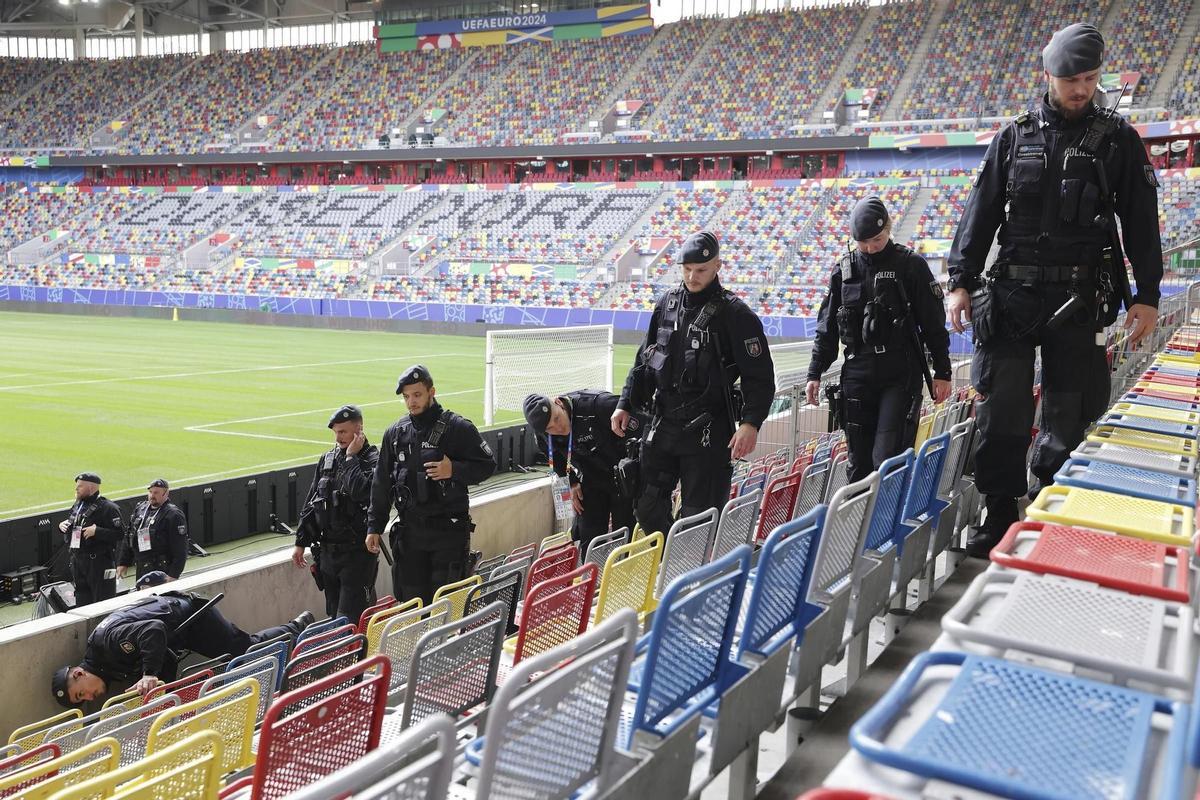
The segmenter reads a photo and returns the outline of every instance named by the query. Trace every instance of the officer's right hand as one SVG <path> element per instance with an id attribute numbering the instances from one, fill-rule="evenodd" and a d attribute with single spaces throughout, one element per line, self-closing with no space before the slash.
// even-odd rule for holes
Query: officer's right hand
<path id="1" fill-rule="evenodd" d="M 965 324 L 971 322 L 970 294 L 965 288 L 958 288 L 948 293 L 947 320 L 953 330 L 958 333 L 963 333 L 965 329 Z"/>
<path id="2" fill-rule="evenodd" d="M 69 528 L 69 520 L 64 519 L 58 526 L 60 531 L 65 534 Z"/>
<path id="3" fill-rule="evenodd" d="M 292 552 L 292 561 L 297 568 L 307 568 L 308 565 L 305 558 L 305 547 L 295 546 Z"/>
<path id="4" fill-rule="evenodd" d="M 160 679 L 152 675 L 143 677 L 130 688 L 137 691 L 143 698 L 151 691 L 162 683 Z"/>
<path id="5" fill-rule="evenodd" d="M 115 569 L 116 569 L 116 577 L 119 579 L 123 579 L 128 571 L 128 566 L 124 565 L 117 565 Z"/>
<path id="6" fill-rule="evenodd" d="M 584 508 L 582 498 L 583 497 L 582 484 L 576 484 L 571 487 L 571 501 L 574 512 L 578 515 L 582 514 L 584 512 Z"/>
<path id="7" fill-rule="evenodd" d="M 376 554 L 380 553 L 381 536 L 378 534 L 371 533 L 366 536 L 364 544 L 367 551 Z"/>
<path id="8" fill-rule="evenodd" d="M 614 434 L 623 438 L 625 435 L 630 415 L 628 411 L 618 408 L 613 414 L 611 418 L 611 428 Z"/>
<path id="9" fill-rule="evenodd" d="M 806 383 L 805 392 L 807 402 L 811 405 L 819 405 L 819 397 L 820 381 L 811 380 Z"/>

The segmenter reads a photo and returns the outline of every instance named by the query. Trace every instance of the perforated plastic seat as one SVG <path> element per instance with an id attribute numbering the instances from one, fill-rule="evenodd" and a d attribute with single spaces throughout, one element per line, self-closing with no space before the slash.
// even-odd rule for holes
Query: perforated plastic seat
<path id="1" fill-rule="evenodd" d="M 1054 477 L 1055 485 L 1075 486 L 1194 507 L 1197 500 L 1196 480 L 1102 461 L 1088 461 L 1080 459 L 1068 459 Z"/>
<path id="2" fill-rule="evenodd" d="M 1087 461 L 1100 461 L 1160 472 L 1173 476 L 1188 479 L 1194 478 L 1197 472 L 1197 459 L 1190 456 L 1158 452 L 1127 445 L 1084 441 L 1071 453 L 1072 457 Z"/>
<path id="3" fill-rule="evenodd" d="M 1106 492 L 1074 487 L 1051 486 L 1044 489 L 1027 509 L 1027 516 L 1032 519 L 1113 531 L 1143 539 L 1184 547 L 1188 547 L 1194 534 L 1193 509 L 1181 505 L 1165 503 Z"/>

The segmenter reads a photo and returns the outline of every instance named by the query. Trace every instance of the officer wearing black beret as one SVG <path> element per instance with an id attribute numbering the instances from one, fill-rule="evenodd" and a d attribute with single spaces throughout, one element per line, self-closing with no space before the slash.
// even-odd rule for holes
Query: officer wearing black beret
<path id="1" fill-rule="evenodd" d="M 721 265 L 718 239 L 710 232 L 690 234 L 681 250 L 683 281 L 659 300 L 611 421 L 615 434 L 625 437 L 633 409 L 650 408 L 653 417 L 642 448 L 641 465 L 643 489 L 637 504 L 637 518 L 646 532 L 667 531 L 672 523 L 671 496 L 677 482 L 681 485 L 681 515 L 691 515 L 713 507 L 721 508 L 728 499 L 733 461 L 753 453 L 759 429 L 767 415 L 775 392 L 774 369 L 761 320 L 743 301 L 722 287 L 718 275 Z"/>
<path id="2" fill-rule="evenodd" d="M 847 435 L 849 480 L 863 479 L 884 461 L 913 445 L 919 416 L 927 350 L 934 364 L 932 390 L 934 402 L 943 402 L 950 394 L 949 338 L 944 325 L 943 292 L 923 257 L 891 240 L 892 221 L 881 199 L 872 196 L 861 199 L 852 210 L 849 228 L 857 246 L 843 257 L 830 276 L 829 290 L 820 307 L 806 386 L 807 402 L 817 405 L 820 377 L 838 357 L 840 342 L 847 356 L 841 371 L 841 407 L 835 410 Z"/>
<path id="3" fill-rule="evenodd" d="M 120 510 L 114 502 L 100 495 L 101 477 L 95 473 L 83 472 L 75 477 L 75 503 L 59 526 L 70 552 L 70 567 L 77 605 L 83 605 L 111 598 L 116 595 L 116 579 L 115 570 L 116 550 L 124 536 L 124 526 Z"/>
<path id="4" fill-rule="evenodd" d="M 147 499 L 138 504 L 133 513 L 127 533 L 123 540 L 116 569 L 118 578 L 123 578 L 130 566 L 136 565 L 136 574 L 138 578 L 155 571 L 163 572 L 171 579 L 179 578 L 185 566 L 188 552 L 188 529 L 186 517 L 180 509 L 169 500 L 169 483 L 162 477 L 151 482 L 147 488 Z"/>
<path id="5" fill-rule="evenodd" d="M 405 601 L 419 596 L 428 604 L 437 588 L 467 577 L 470 534 L 475 527 L 470 517 L 468 486 L 480 483 L 494 473 L 497 466 L 491 449 L 472 422 L 443 408 L 436 400 L 436 390 L 429 370 L 418 363 L 401 374 L 396 393 L 402 395 L 409 413 L 386 430 L 373 479 L 366 540 L 368 549 L 377 553 L 393 505 L 399 514 L 389 536 L 395 558 L 392 569 L 394 593 Z"/>
<path id="6" fill-rule="evenodd" d="M 363 431 L 363 415 L 356 405 L 344 405 L 330 416 L 328 427 L 334 434 L 335 446 L 321 457 L 301 512 L 292 559 L 298 568 L 308 568 L 304 552 L 306 547 L 312 551 L 319 578 L 318 583 L 325 595 L 327 616 L 343 616 L 356 624 L 362 612 L 374 600 L 374 588 L 377 571 L 377 554 L 366 549 L 365 540 L 372 482 L 379 449 L 368 442 Z"/>
<path id="7" fill-rule="evenodd" d="M 538 440 L 539 447 L 548 454 L 555 473 L 570 481 L 572 505 L 576 515 L 571 535 L 584 551 L 594 537 L 621 527 L 634 527 L 634 496 L 625 490 L 615 478 L 615 469 L 626 453 L 625 439 L 615 436 L 610 421 L 620 398 L 611 392 L 596 390 L 580 390 L 552 398 L 536 394 L 527 395 L 523 407 L 525 417 Z M 640 438 L 645 419 L 631 416 L 627 429 L 629 439 Z"/>
<path id="8" fill-rule="evenodd" d="M 144 696 L 161 683 L 175 680 L 177 667 L 174 650 L 187 649 L 211 658 L 223 655 L 239 656 L 252 645 L 285 634 L 296 637 L 314 618 L 307 610 L 291 622 L 250 635 L 226 619 L 215 606 L 209 607 L 181 632 L 180 625 L 204 605 L 205 599 L 192 594 L 172 591 L 145 598 L 110 614 L 101 621 L 88 637 L 84 657 L 78 665 L 61 667 L 52 676 L 51 687 L 54 698 L 60 705 L 70 708 L 104 698 L 113 683 L 132 687 Z"/>
<path id="9" fill-rule="evenodd" d="M 1123 301 L 1132 343 L 1143 339 L 1156 325 L 1162 267 L 1156 176 L 1139 135 L 1123 118 L 1093 103 L 1104 55 L 1104 37 L 1091 25 L 1073 24 L 1054 34 L 1042 55 L 1048 90 L 1037 107 L 1018 116 L 992 140 L 958 226 L 949 260 L 949 322 L 959 333 L 971 321 L 975 346 L 971 378 L 981 397 L 976 407 L 975 479 L 988 511 L 984 524 L 972 537 L 967 551 L 983 558 L 1017 518 L 1017 498 L 1046 486 L 1108 402 L 1109 378 L 1103 329 L 1114 321 Z M 1040 348 L 1042 368 L 1042 419 L 1035 423 L 1033 387 L 1035 348 Z M 1033 425 L 1040 427 L 1029 464 L 1036 481 L 1031 491 L 1026 478 L 1026 454 Z M 999 252 L 996 262 L 985 271 L 987 255 L 998 230 Z M 1130 288 L 1121 245 L 1133 268 L 1136 286 Z"/>

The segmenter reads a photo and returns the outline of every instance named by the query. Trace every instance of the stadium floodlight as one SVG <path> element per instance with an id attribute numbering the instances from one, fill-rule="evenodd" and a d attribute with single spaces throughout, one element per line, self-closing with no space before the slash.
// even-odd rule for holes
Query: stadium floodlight
<path id="1" fill-rule="evenodd" d="M 580 389 L 602 389 L 613 391 L 613 329 L 611 325 L 550 328 L 530 328 L 488 331 L 486 340 L 485 372 L 485 425 L 493 424 L 496 410 L 520 411 L 525 397 L 531 393 L 558 395 Z"/>

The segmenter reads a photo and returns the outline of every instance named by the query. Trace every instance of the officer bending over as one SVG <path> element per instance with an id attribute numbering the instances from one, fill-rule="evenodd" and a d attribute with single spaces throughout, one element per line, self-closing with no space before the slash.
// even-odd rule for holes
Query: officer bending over
<path id="1" fill-rule="evenodd" d="M 101 479 L 98 474 L 85 472 L 75 478 L 75 502 L 69 512 L 68 518 L 58 525 L 64 535 L 70 552 L 70 569 L 77 605 L 81 606 L 115 597 L 116 591 L 115 554 L 124 536 L 124 526 L 119 508 L 110 500 L 99 494 Z"/>
<path id="2" fill-rule="evenodd" d="M 846 356 L 841 372 L 841 408 L 832 409 L 846 431 L 850 481 L 862 480 L 885 460 L 913 445 L 919 417 L 924 377 L 928 374 L 926 347 L 933 360 L 932 396 L 935 403 L 942 403 L 950 394 L 949 336 L 944 326 L 943 292 L 923 257 L 891 240 L 892 224 L 884 203 L 876 196 L 861 199 L 853 209 L 849 226 L 857 247 L 842 258 L 830 278 L 829 291 L 820 307 L 813 349 L 807 377 L 806 398 L 810 404 L 817 404 L 820 377 L 837 358 L 840 340 Z"/>
<path id="3" fill-rule="evenodd" d="M 307 546 L 313 553 L 321 588 L 326 598 L 326 614 L 331 617 L 343 616 L 355 623 L 373 599 L 378 563 L 377 554 L 366 550 L 365 539 L 372 481 L 378 456 L 378 448 L 368 443 L 363 430 L 363 416 L 358 406 L 344 405 L 331 416 L 327 426 L 334 432 L 335 446 L 322 456 L 301 512 L 292 559 L 298 568 L 307 568 L 303 549 Z"/>
<path id="4" fill-rule="evenodd" d="M 1156 324 L 1162 266 L 1156 177 L 1138 133 L 1124 119 L 1093 103 L 1101 71 L 1105 40 L 1094 26 L 1075 24 L 1055 33 L 1042 55 L 1049 90 L 1036 108 L 1017 117 L 992 140 L 965 208 L 948 259 L 950 297 L 947 314 L 954 330 L 963 331 L 963 318 L 973 323 L 974 351 L 971 380 L 981 396 L 976 406 L 975 481 L 984 498 L 988 517 L 968 543 L 969 554 L 984 558 L 1018 516 L 1017 498 L 1027 493 L 1026 456 L 1035 422 L 1033 388 L 1035 348 L 1041 348 L 1042 414 L 1029 465 L 1036 481 L 1029 495 L 1048 485 L 1090 425 L 1109 405 L 1109 375 L 1103 329 L 1114 322 L 1123 298 L 1133 344 L 1149 334 Z M 1118 216 L 1124 245 L 1136 279 L 1136 293 L 1131 292 L 1115 227 Z M 998 229 L 999 255 L 985 274 L 986 258 Z"/>
<path id="5" fill-rule="evenodd" d="M 116 572 L 117 578 L 123 578 L 130 567 L 136 565 L 136 577 L 140 579 L 149 572 L 161 571 L 171 579 L 179 578 L 184 568 L 188 553 L 188 528 L 186 518 L 182 511 L 169 500 L 169 484 L 164 478 L 158 478 L 147 486 L 147 499 L 138 504 L 132 516 L 128 531 L 122 542 Z"/>
<path id="6" fill-rule="evenodd" d="M 641 464 L 643 491 L 637 503 L 637 517 L 645 532 L 667 531 L 672 523 L 671 495 L 676 484 L 681 484 L 681 515 L 688 516 L 712 507 L 721 508 L 728 499 L 732 472 L 732 461 L 753 453 L 759 429 L 768 414 L 775 390 L 773 364 L 760 318 L 740 299 L 722 287 L 717 274 L 721 267 L 718 239 L 709 231 L 689 235 L 681 250 L 683 282 L 660 298 L 611 422 L 614 434 L 625 437 L 633 410 L 652 406 L 653 418 L 643 443 Z M 740 377 L 741 391 L 734 389 Z"/>
<path id="7" fill-rule="evenodd" d="M 495 472 L 496 464 L 492 451 L 471 421 L 444 409 L 435 399 L 436 392 L 430 372 L 419 363 L 401 374 L 396 392 L 403 396 L 409 414 L 386 430 L 373 477 L 366 541 L 368 550 L 377 554 L 393 503 L 399 515 L 389 537 L 395 558 L 392 570 L 394 592 L 404 600 L 420 597 L 428 604 L 437 588 L 466 577 L 470 534 L 475 527 L 470 518 L 468 486 L 480 483 Z"/>
<path id="8" fill-rule="evenodd" d="M 244 632 L 225 618 L 215 606 L 208 609 L 178 636 L 175 630 L 207 601 L 193 594 L 172 591 L 147 598 L 106 616 L 89 635 L 83 659 L 79 665 L 61 667 L 52 675 L 52 691 L 58 703 L 69 708 L 103 698 L 113 682 L 131 686 L 144 696 L 160 683 L 175 680 L 177 665 L 173 650 L 188 649 L 211 658 L 227 654 L 235 657 L 244 653 L 254 644 L 285 634 L 297 636 L 314 618 L 307 610 L 291 622 L 252 634 Z"/>
<path id="9" fill-rule="evenodd" d="M 552 398 L 535 394 L 526 397 L 523 408 L 526 420 L 537 437 L 539 446 L 548 454 L 556 475 L 568 477 L 571 487 L 571 500 L 576 516 L 571 536 L 585 550 L 593 538 L 620 527 L 634 527 L 634 496 L 623 489 L 616 479 L 615 470 L 626 452 L 625 440 L 613 433 L 610 421 L 620 398 L 611 392 L 583 390 Z M 626 430 L 631 434 L 640 434 L 643 420 L 631 416 Z"/>

